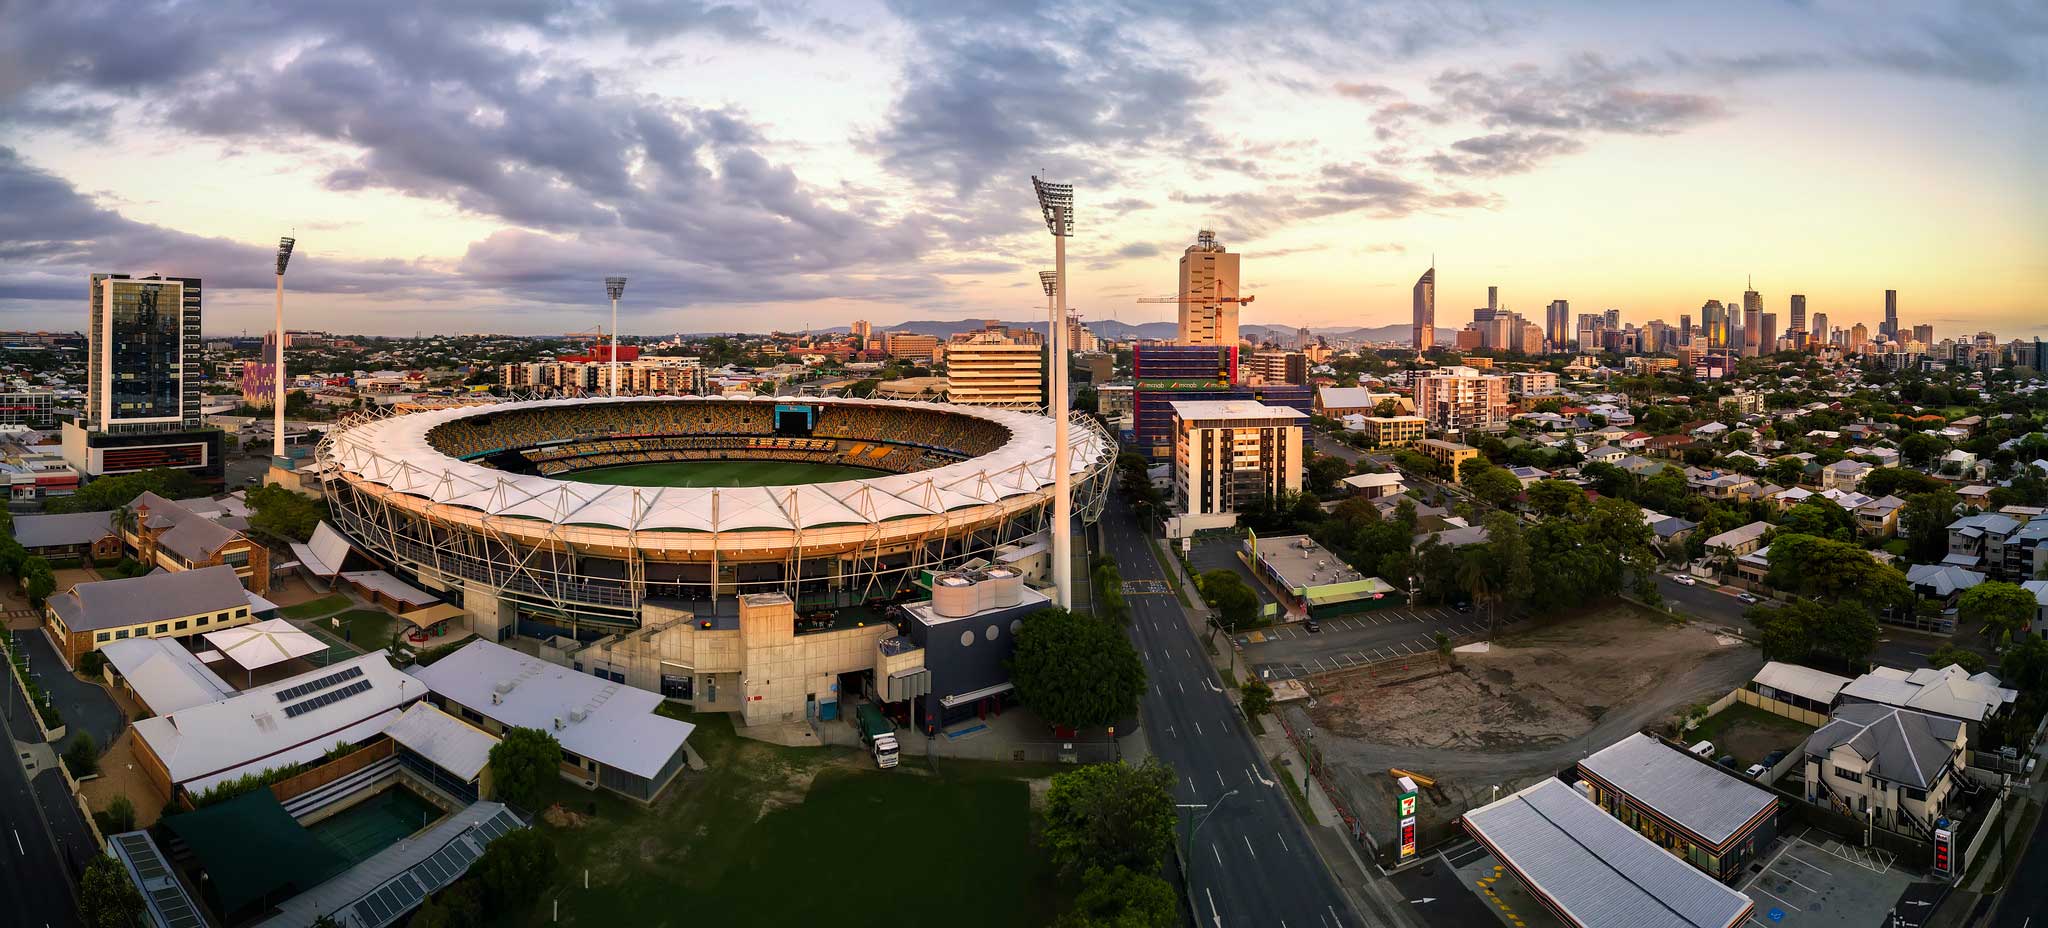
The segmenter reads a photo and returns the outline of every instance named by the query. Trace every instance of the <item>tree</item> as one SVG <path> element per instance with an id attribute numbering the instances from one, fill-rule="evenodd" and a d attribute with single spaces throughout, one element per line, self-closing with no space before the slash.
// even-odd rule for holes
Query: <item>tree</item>
<path id="1" fill-rule="evenodd" d="M 1145 670 L 1127 636 L 1115 625 L 1050 606 L 1025 617 L 1006 667 L 1021 701 L 1047 722 L 1067 728 L 1107 726 L 1134 713 L 1145 682 Z"/>
<path id="2" fill-rule="evenodd" d="M 1765 477 L 1774 483 L 1785 486 L 1792 486 L 1801 482 L 1804 476 L 1804 464 L 1799 458 L 1784 457 L 1773 460 L 1764 470 Z"/>
<path id="3" fill-rule="evenodd" d="M 1911 494 L 1938 491 L 1948 486 L 1939 479 L 1917 471 L 1893 467 L 1878 467 L 1866 473 L 1861 484 L 1862 492 L 1872 496 L 1894 495 L 1902 498 Z"/>
<path id="4" fill-rule="evenodd" d="M 1327 455 L 1315 457 L 1309 462 L 1305 470 L 1306 479 L 1311 492 L 1321 496 L 1327 496 L 1335 492 L 1338 482 L 1350 474 L 1351 465 L 1341 458 Z"/>
<path id="5" fill-rule="evenodd" d="M 552 881 L 558 865 L 556 851 L 546 833 L 536 828 L 522 828 L 510 831 L 491 841 L 471 871 L 488 914 L 498 921 L 520 921 Z"/>
<path id="6" fill-rule="evenodd" d="M 279 538 L 302 542 L 309 541 L 317 524 L 327 516 L 326 503 L 322 500 L 301 495 L 281 486 L 268 485 L 250 489 L 247 493 L 247 500 L 252 512 L 249 522 L 252 529 Z"/>
<path id="7" fill-rule="evenodd" d="M 1126 868 L 1139 873 L 1157 873 L 1175 837 L 1174 772 L 1154 756 L 1135 766 L 1122 761 L 1087 766 L 1053 776 L 1045 797 L 1045 838 L 1053 861 L 1066 875 L 1081 875 L 1093 868 L 1109 869 Z"/>
<path id="8" fill-rule="evenodd" d="M 1904 437 L 1899 443 L 1900 457 L 1904 462 L 1922 467 L 1929 465 L 1945 451 L 1945 444 L 1941 439 L 1923 432 L 1914 432 Z"/>
<path id="9" fill-rule="evenodd" d="M 1584 491 L 1570 482 L 1554 479 L 1544 479 L 1531 484 L 1526 491 L 1528 505 L 1542 517 L 1561 517 L 1583 510 L 1587 504 Z"/>
<path id="10" fill-rule="evenodd" d="M 94 854 L 81 876 L 78 885 L 79 914 L 82 923 L 89 928 L 131 928 L 139 921 L 144 906 L 143 899 L 121 864 L 109 856 Z"/>
<path id="11" fill-rule="evenodd" d="M 1951 643 L 1944 643 L 1928 656 L 1931 667 L 1943 668 L 1953 664 L 1961 667 L 1965 672 L 1973 675 L 1983 671 L 1988 665 L 1986 658 L 1977 652 L 1955 646 Z"/>
<path id="12" fill-rule="evenodd" d="M 82 777 L 97 772 L 98 752 L 96 743 L 90 732 L 82 729 L 72 737 L 63 754 L 63 761 L 74 777 Z"/>
<path id="13" fill-rule="evenodd" d="M 1197 578 L 1197 585 L 1203 599 L 1215 613 L 1219 624 L 1227 630 L 1236 631 L 1258 624 L 1260 602 L 1256 593 L 1232 570 L 1220 568 L 1201 573 Z"/>
<path id="14" fill-rule="evenodd" d="M 555 776 L 561 762 L 561 747 L 552 734 L 539 729 L 515 727 L 506 732 L 501 741 L 490 749 L 489 758 L 495 799 L 529 810 L 537 809 L 542 799 L 544 785 Z"/>
<path id="15" fill-rule="evenodd" d="M 1954 520 L 1959 497 L 1952 491 L 1945 488 L 1937 491 L 1918 493 L 1905 497 L 1905 505 L 1900 514 L 1898 529 L 1900 535 L 1904 536 L 1907 547 L 1906 556 L 1913 563 L 1930 563 L 1940 560 L 1947 552 L 1947 525 Z"/>
<path id="16" fill-rule="evenodd" d="M 1853 516 L 1839 505 L 1830 500 L 1816 496 L 1793 507 L 1782 516 L 1777 526 L 1780 532 L 1801 534 L 1845 542 L 1854 539 L 1855 529 Z"/>
<path id="17" fill-rule="evenodd" d="M 18 578 L 25 562 L 29 556 L 26 550 L 13 535 L 10 531 L 7 535 L 0 535 L 0 573 Z"/>
<path id="18" fill-rule="evenodd" d="M 1867 656 L 1875 647 L 1880 630 L 1877 621 L 1869 610 L 1853 602 L 1822 603 L 1811 599 L 1798 599 L 1780 606 L 1753 605 L 1745 614 L 1759 630 L 1759 646 L 1767 659 L 1794 662 L 1809 662 L 1830 659 L 1839 666 L 1860 671 Z"/>
<path id="19" fill-rule="evenodd" d="M 55 589 L 54 575 L 46 559 L 39 555 L 32 555 L 24 561 L 19 573 L 23 589 L 32 606 L 40 608 Z"/>
<path id="20" fill-rule="evenodd" d="M 1480 456 L 1459 462 L 1456 473 L 1456 480 L 1461 484 L 1469 484 L 1476 475 L 1495 466 L 1486 457 Z"/>
<path id="21" fill-rule="evenodd" d="M 1486 465 L 1471 474 L 1462 484 L 1477 498 L 1497 508 L 1506 508 L 1522 493 L 1522 485 L 1519 479 L 1505 469 L 1497 466 Z"/>
<path id="22" fill-rule="evenodd" d="M 1074 908 L 1062 914 L 1054 923 L 1054 928 L 1172 928 L 1180 923 L 1178 903 L 1172 886 L 1157 876 L 1123 867 L 1108 869 L 1093 867 L 1082 876 L 1082 891 L 1075 897 Z"/>
<path id="23" fill-rule="evenodd" d="M 1244 683 L 1240 689 L 1241 700 L 1240 705 L 1248 718 L 1264 714 L 1270 710 L 1273 694 L 1271 687 L 1262 680 L 1255 677 Z"/>
<path id="24" fill-rule="evenodd" d="M 1963 592 L 1957 603 L 1959 621 L 1967 624 L 1982 623 L 1987 634 L 1996 641 L 2001 635 L 2022 636 L 2036 614 L 2037 604 L 2032 593 L 2017 584 L 1989 580 Z"/>
<path id="25" fill-rule="evenodd" d="M 144 492 L 151 492 L 168 499 L 183 499 L 203 495 L 208 488 L 191 474 L 180 469 L 155 468 L 130 474 L 98 478 L 84 485 L 71 496 L 54 499 L 46 503 L 46 512 L 63 513 L 111 511 L 130 504 Z"/>

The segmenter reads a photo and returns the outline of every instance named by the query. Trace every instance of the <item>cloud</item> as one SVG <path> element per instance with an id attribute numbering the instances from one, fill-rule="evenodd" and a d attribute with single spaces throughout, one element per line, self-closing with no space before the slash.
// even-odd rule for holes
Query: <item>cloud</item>
<path id="1" fill-rule="evenodd" d="M 1356 213 L 1376 218 L 1399 218 L 1419 213 L 1493 207 L 1499 202 L 1495 196 L 1407 179 L 1377 167 L 1354 162 L 1324 164 L 1307 184 L 1274 185 L 1260 190 L 1223 194 L 1175 194 L 1174 200 L 1209 207 L 1228 220 L 1231 235 L 1252 241 L 1295 223 L 1334 215 Z"/>
<path id="2" fill-rule="evenodd" d="M 1439 173 L 1481 176 L 1495 176 L 1526 173 L 1550 158 L 1580 151 L 1585 146 L 1577 140 L 1552 133 L 1500 133 L 1463 139 L 1426 159 Z"/>
<path id="3" fill-rule="evenodd" d="M 1561 131 L 1590 131 L 1656 135 L 1671 134 L 1723 115 L 1721 102 L 1704 95 L 1643 90 L 1635 86 L 1647 69 L 1611 66 L 1599 55 L 1585 54 L 1572 59 L 1562 67 L 1550 71 L 1531 64 L 1513 65 L 1491 75 L 1472 70 L 1446 70 L 1431 82 L 1431 88 L 1446 105 L 1488 127 Z"/>
<path id="4" fill-rule="evenodd" d="M 1401 94 L 1392 88 L 1383 85 L 1367 82 L 1337 82 L 1332 89 L 1339 95 L 1367 101 L 1372 101 L 1387 98 L 1398 98 Z"/>
<path id="5" fill-rule="evenodd" d="M 1918 76 L 1940 78 L 1987 85 L 2004 85 L 2025 81 L 2038 83 L 2048 77 L 2048 7 L 2025 0 L 1968 0 L 1951 8 L 1946 16 L 1924 14 L 1908 17 L 1906 34 L 1854 46 L 1849 54 L 1857 61 Z"/>

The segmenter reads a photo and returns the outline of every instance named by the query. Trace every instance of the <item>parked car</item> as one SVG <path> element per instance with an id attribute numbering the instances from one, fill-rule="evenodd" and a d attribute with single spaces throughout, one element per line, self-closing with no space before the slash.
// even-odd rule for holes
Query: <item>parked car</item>
<path id="1" fill-rule="evenodd" d="M 1762 762 L 1767 767 L 1774 767 L 1785 757 L 1787 752 L 1784 750 L 1775 750 L 1766 755 Z"/>
<path id="2" fill-rule="evenodd" d="M 1690 575 L 1681 573 L 1672 575 L 1672 579 L 1679 584 L 1687 586 L 1693 586 L 1697 584 L 1697 579 Z"/>
<path id="3" fill-rule="evenodd" d="M 1745 772 L 1745 776 L 1750 779 L 1758 779 L 1770 769 L 1762 764 L 1752 764 Z"/>
<path id="4" fill-rule="evenodd" d="M 1760 602 L 1760 598 L 1753 594 L 1745 592 L 1740 594 L 1736 597 L 1739 601 L 1748 604 L 1754 604 Z"/>
<path id="5" fill-rule="evenodd" d="M 1311 634 L 1320 632 L 1320 622 L 1314 619 L 1307 619 L 1304 624 L 1306 631 Z"/>
<path id="6" fill-rule="evenodd" d="M 1461 602 L 1454 606 L 1455 611 L 1462 613 L 1470 613 L 1473 607 L 1470 602 Z"/>

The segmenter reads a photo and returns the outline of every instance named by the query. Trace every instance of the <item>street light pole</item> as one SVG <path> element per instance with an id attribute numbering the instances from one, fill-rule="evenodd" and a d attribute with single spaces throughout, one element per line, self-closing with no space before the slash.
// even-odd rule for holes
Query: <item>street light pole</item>
<path id="1" fill-rule="evenodd" d="M 1222 804 L 1227 799 L 1237 794 L 1238 790 L 1230 789 L 1219 796 L 1212 804 L 1182 804 L 1178 807 L 1190 810 L 1205 810 L 1199 819 L 1195 820 L 1187 835 L 1183 853 L 1185 859 L 1192 859 L 1192 846 L 1194 838 L 1201 828 Z"/>
<path id="2" fill-rule="evenodd" d="M 1034 175 L 1032 181 L 1047 226 L 1055 241 L 1055 289 L 1049 338 L 1052 391 L 1052 413 L 1055 423 L 1053 458 L 1054 482 L 1054 507 L 1051 531 L 1054 562 L 1053 569 L 1056 604 L 1064 609 L 1072 606 L 1072 550 L 1071 527 L 1072 511 L 1069 436 L 1069 399 L 1066 387 L 1068 362 L 1065 336 L 1068 286 L 1065 263 L 1065 239 L 1072 234 L 1073 185 L 1049 183 Z"/>
<path id="3" fill-rule="evenodd" d="M 627 278 L 619 275 L 605 278 L 605 286 L 611 302 L 612 316 L 612 329 L 607 371 L 610 384 L 609 396 L 616 397 L 618 390 L 618 306 Z"/>

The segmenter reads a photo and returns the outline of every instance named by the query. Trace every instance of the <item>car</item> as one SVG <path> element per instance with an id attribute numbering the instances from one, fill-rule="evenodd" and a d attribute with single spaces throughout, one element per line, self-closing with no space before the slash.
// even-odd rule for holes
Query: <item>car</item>
<path id="1" fill-rule="evenodd" d="M 1734 770 L 1736 763 L 1735 758 L 1731 755 L 1723 755 L 1717 759 L 1716 763 L 1721 766 Z"/>
<path id="2" fill-rule="evenodd" d="M 1697 584 L 1697 579 L 1687 574 L 1673 574 L 1672 579 L 1679 584 L 1687 586 L 1693 586 Z"/>
<path id="3" fill-rule="evenodd" d="M 1304 623 L 1306 631 L 1311 634 L 1320 632 L 1320 624 L 1317 620 L 1309 619 Z"/>
<path id="4" fill-rule="evenodd" d="M 1745 592 L 1740 594 L 1736 597 L 1739 601 L 1748 604 L 1754 604 L 1760 602 L 1760 598 L 1753 594 Z"/>
<path id="5" fill-rule="evenodd" d="M 1473 609 L 1471 602 L 1461 602 L 1454 606 L 1455 611 L 1462 613 L 1470 613 Z"/>
<path id="6" fill-rule="evenodd" d="M 1752 764 L 1746 769 L 1744 774 L 1746 778 L 1753 779 L 1758 779 L 1770 769 L 1762 764 Z"/>
<path id="7" fill-rule="evenodd" d="M 1785 757 L 1787 752 L 1784 750 L 1774 750 L 1766 755 L 1761 763 L 1768 767 L 1774 767 Z"/>

